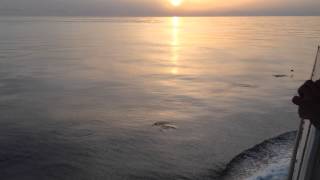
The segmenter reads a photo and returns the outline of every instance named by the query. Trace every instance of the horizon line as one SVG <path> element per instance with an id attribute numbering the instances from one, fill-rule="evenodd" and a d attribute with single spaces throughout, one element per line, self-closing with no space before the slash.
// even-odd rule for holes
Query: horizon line
<path id="1" fill-rule="evenodd" d="M 113 17 L 115 18 L 120 17 L 118 18 L 125 17 L 123 18 L 128 17 L 319 17 L 320 15 L 1 15 L 0 13 L 0 17 Z"/>

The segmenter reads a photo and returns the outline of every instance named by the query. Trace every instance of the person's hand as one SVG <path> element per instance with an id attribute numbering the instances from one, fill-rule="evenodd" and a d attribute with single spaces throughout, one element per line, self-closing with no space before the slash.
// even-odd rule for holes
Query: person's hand
<path id="1" fill-rule="evenodd" d="M 296 96 L 292 99 L 293 103 L 299 106 L 299 114 L 301 118 L 310 120 L 317 128 L 320 128 L 320 80 L 314 82 L 310 80 L 308 81 L 307 81 L 299 88 L 298 92 L 298 96 Z"/>

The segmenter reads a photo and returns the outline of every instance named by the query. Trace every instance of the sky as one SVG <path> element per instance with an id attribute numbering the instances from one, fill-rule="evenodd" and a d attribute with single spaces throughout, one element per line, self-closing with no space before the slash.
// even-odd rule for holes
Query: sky
<path id="1" fill-rule="evenodd" d="M 0 15 L 15 16 L 197 16 L 242 15 L 320 15 L 320 0 L 182 0 L 181 6 L 173 6 L 171 2 L 169 2 L 174 0 L 0 0 Z"/>

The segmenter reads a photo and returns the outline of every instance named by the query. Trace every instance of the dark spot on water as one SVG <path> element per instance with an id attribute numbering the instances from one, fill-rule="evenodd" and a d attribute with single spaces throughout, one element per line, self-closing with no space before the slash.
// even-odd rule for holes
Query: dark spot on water
<path id="1" fill-rule="evenodd" d="M 273 77 L 279 78 L 288 77 L 288 75 L 284 74 L 277 74 L 272 76 L 275 76 Z"/>
<path id="2" fill-rule="evenodd" d="M 246 88 L 258 88 L 258 86 L 257 85 L 249 84 L 241 83 L 237 83 L 235 84 L 234 85 L 234 86 Z"/>
<path id="3" fill-rule="evenodd" d="M 177 129 L 177 126 L 172 123 L 173 122 L 163 121 L 158 121 L 160 122 L 156 122 L 152 125 L 160 128 L 160 130 L 164 130 Z"/>
<path id="4" fill-rule="evenodd" d="M 164 121 L 160 121 L 156 122 L 152 125 L 155 126 L 160 126 L 169 124 L 172 122 Z"/>

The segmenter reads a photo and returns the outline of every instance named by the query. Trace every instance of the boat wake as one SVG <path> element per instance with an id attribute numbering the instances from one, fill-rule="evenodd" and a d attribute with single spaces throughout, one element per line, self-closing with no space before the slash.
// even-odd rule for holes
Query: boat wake
<path id="1" fill-rule="evenodd" d="M 295 142 L 297 132 L 293 131 L 281 135 L 275 138 L 270 139 L 263 142 L 257 145 L 252 148 L 245 151 L 234 158 L 219 175 L 219 180 L 285 180 L 288 175 L 289 167 Z"/>

